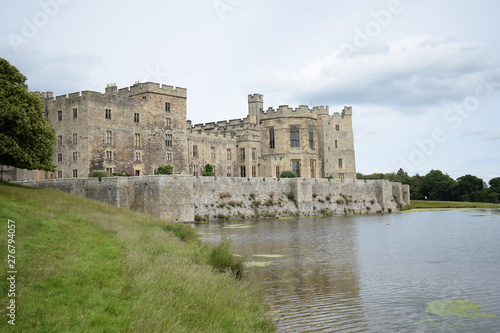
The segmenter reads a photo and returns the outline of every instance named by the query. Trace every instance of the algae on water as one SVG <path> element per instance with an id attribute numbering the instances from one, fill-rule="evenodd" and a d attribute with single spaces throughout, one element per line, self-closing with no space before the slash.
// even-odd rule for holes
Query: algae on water
<path id="1" fill-rule="evenodd" d="M 255 254 L 252 256 L 256 257 L 273 258 L 280 258 L 285 256 L 286 255 L 274 254 Z"/>
<path id="2" fill-rule="evenodd" d="M 429 313 L 444 317 L 454 317 L 477 318 L 500 318 L 499 316 L 492 314 L 477 312 L 480 308 L 478 304 L 461 300 L 445 300 L 443 301 L 435 301 L 427 303 L 426 312 Z"/>
<path id="3" fill-rule="evenodd" d="M 273 262 L 269 261 L 266 261 L 268 262 L 245 262 L 245 267 L 264 267 L 269 265 Z"/>
<path id="4" fill-rule="evenodd" d="M 239 229 L 250 228 L 255 227 L 255 226 L 239 224 L 231 224 L 233 225 L 228 225 L 223 227 L 223 228 L 232 229 Z"/>

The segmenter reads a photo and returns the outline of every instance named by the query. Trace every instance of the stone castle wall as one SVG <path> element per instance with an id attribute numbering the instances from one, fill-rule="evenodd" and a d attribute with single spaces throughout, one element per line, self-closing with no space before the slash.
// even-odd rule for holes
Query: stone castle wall
<path id="1" fill-rule="evenodd" d="M 364 214 L 388 212 L 394 212 L 410 205 L 409 186 L 398 183 L 391 183 L 386 180 L 349 180 L 307 179 L 298 178 L 292 179 L 260 178 L 203 177 L 199 178 L 185 175 L 158 175 L 139 177 L 112 177 L 104 178 L 100 181 L 96 178 L 75 178 L 22 182 L 23 186 L 53 188 L 123 208 L 150 214 L 169 221 L 187 222 L 191 221 L 272 217 L 303 216 L 317 216 L 337 214 Z"/>

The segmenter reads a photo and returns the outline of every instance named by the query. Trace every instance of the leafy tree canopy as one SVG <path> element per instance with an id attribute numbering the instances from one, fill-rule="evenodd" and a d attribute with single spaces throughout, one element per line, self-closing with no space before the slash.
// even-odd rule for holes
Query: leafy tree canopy
<path id="1" fill-rule="evenodd" d="M 32 170 L 44 170 L 51 171 L 56 168 L 52 162 L 52 156 L 55 139 L 55 132 L 43 115 L 43 105 L 39 97 L 29 91 L 25 83 L 26 77 L 19 72 L 17 68 L 11 65 L 7 60 L 0 58 L 0 164 Z"/>
<path id="2" fill-rule="evenodd" d="M 171 165 L 165 165 L 163 166 L 159 166 L 157 172 L 157 174 L 166 174 L 168 175 L 173 174 L 174 167 Z"/>
<path id="3" fill-rule="evenodd" d="M 214 169 L 212 165 L 210 164 L 206 164 L 204 174 L 203 172 L 203 176 L 214 176 Z"/>
<path id="4" fill-rule="evenodd" d="M 293 171 L 289 170 L 285 170 L 281 172 L 280 177 L 281 178 L 296 178 L 296 173 Z"/>

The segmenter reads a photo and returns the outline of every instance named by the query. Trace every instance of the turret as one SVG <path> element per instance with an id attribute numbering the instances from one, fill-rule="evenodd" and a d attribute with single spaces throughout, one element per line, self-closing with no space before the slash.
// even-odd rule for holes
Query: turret
<path id="1" fill-rule="evenodd" d="M 263 95 L 261 94 L 254 94 L 248 96 L 248 113 L 249 117 L 253 122 L 258 123 L 259 121 L 259 116 L 261 112 L 263 109 Z"/>

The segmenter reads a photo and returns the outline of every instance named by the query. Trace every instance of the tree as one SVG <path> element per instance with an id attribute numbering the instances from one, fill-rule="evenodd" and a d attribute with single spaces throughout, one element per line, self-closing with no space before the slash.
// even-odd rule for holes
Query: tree
<path id="1" fill-rule="evenodd" d="M 203 176 L 214 176 L 214 169 L 212 165 L 210 164 L 206 164 L 204 174 L 203 172 Z"/>
<path id="2" fill-rule="evenodd" d="M 454 194 L 458 201 L 462 201 L 477 202 L 481 202 L 488 201 L 488 196 L 485 190 L 485 186 L 483 180 L 477 177 L 470 175 L 467 175 L 457 178 L 457 183 L 454 189 Z"/>
<path id="3" fill-rule="evenodd" d="M 489 186 L 490 186 L 488 190 L 490 199 L 490 201 L 498 203 L 500 200 L 500 177 L 496 177 L 498 178 L 494 178 L 489 181 Z"/>
<path id="4" fill-rule="evenodd" d="M 157 172 L 157 174 L 166 174 L 168 175 L 173 174 L 173 169 L 175 168 L 171 165 L 166 165 L 162 166 L 159 166 Z"/>
<path id="5" fill-rule="evenodd" d="M 280 177 L 281 178 L 296 178 L 296 176 L 295 172 L 294 172 L 290 170 L 285 170 L 281 172 Z"/>
<path id="6" fill-rule="evenodd" d="M 453 189 L 456 183 L 449 175 L 445 174 L 438 170 L 431 170 L 429 173 L 422 177 L 420 187 L 420 192 L 423 197 L 429 200 L 448 201 L 452 201 L 456 199 L 453 195 Z"/>
<path id="7" fill-rule="evenodd" d="M 52 157 L 55 140 L 55 133 L 52 127 L 43 114 L 44 110 L 43 105 L 39 97 L 33 93 L 29 92 L 25 82 L 27 78 L 19 72 L 17 68 L 9 64 L 7 60 L 0 58 L 0 164 L 24 169 L 53 171 L 56 167 L 52 162 Z"/>

